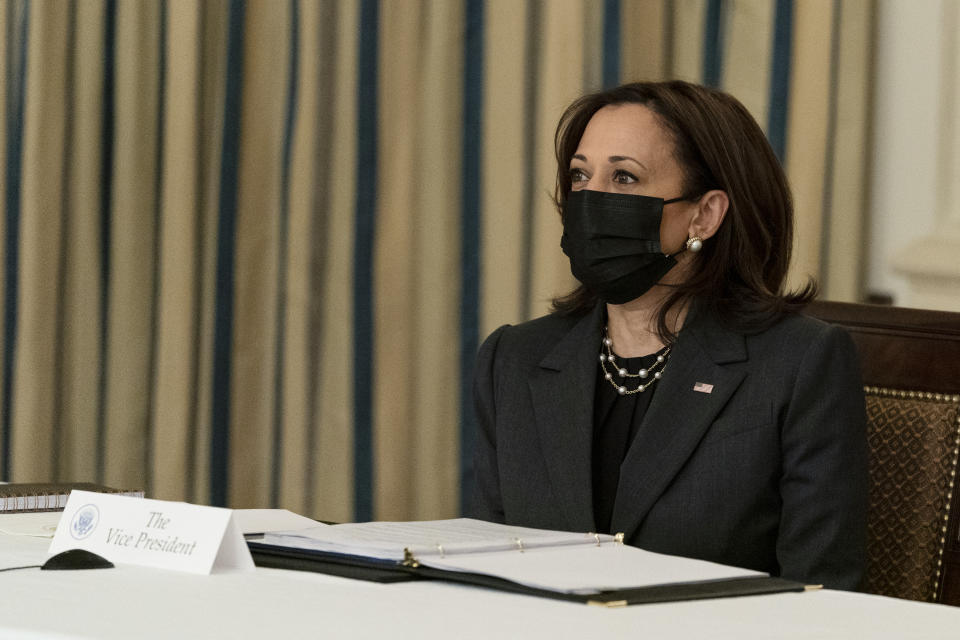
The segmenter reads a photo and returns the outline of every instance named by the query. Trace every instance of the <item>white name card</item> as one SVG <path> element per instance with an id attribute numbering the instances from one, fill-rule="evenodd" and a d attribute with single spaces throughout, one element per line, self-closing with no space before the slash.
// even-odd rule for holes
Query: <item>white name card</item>
<path id="1" fill-rule="evenodd" d="M 84 549 L 98 554 L 114 563 L 140 565 L 208 575 L 213 569 L 232 569 L 252 570 L 254 565 L 248 549 L 230 509 L 75 490 L 71 493 L 48 551 L 51 555 L 70 549 Z"/>

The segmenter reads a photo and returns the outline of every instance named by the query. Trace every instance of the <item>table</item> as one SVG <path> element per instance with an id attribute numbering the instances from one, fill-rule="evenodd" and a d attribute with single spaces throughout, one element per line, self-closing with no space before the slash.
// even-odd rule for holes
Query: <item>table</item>
<path id="1" fill-rule="evenodd" d="M 0 638 L 257 638 L 308 637 L 363 638 L 636 638 L 745 638 L 822 640 L 851 638 L 936 640 L 960 638 L 960 608 L 831 590 L 647 605 L 608 609 L 445 583 L 422 581 L 386 585 L 337 578 L 313 573 L 267 569 L 202 576 L 121 565 L 115 569 L 82 571 L 41 571 L 37 569 L 0 572 Z M 0 568 L 44 562 L 49 539 L 0 534 Z"/>

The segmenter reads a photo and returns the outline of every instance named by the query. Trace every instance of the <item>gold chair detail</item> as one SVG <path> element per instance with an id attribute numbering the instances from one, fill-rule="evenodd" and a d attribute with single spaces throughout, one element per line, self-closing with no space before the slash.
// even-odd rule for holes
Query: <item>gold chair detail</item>
<path id="1" fill-rule="evenodd" d="M 863 589 L 870 593 L 960 606 L 960 503 L 957 479 L 960 450 L 960 313 L 817 301 L 808 307 L 807 314 L 846 327 L 858 346 L 865 389 L 870 457 L 870 501 L 868 517 L 868 565 Z"/>

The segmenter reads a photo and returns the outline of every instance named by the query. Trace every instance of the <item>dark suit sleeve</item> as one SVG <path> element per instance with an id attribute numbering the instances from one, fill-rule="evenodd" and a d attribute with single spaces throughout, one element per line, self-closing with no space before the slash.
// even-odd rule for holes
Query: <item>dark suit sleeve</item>
<path id="1" fill-rule="evenodd" d="M 488 337 L 481 346 L 478 354 L 474 375 L 474 397 L 477 431 L 474 454 L 474 483 L 471 513 L 472 517 L 495 522 L 505 522 L 500 489 L 496 445 L 496 434 L 495 367 L 497 346 L 504 331 L 508 325 L 499 328 Z"/>
<path id="2" fill-rule="evenodd" d="M 777 547 L 778 560 L 784 577 L 840 589 L 856 589 L 862 580 L 865 562 L 866 516 L 868 489 L 867 453 L 864 400 L 855 346 L 846 332 L 836 327 L 824 326 L 808 345 L 797 374 L 795 385 L 782 422 L 782 455 L 783 471 L 781 479 L 782 512 Z"/>

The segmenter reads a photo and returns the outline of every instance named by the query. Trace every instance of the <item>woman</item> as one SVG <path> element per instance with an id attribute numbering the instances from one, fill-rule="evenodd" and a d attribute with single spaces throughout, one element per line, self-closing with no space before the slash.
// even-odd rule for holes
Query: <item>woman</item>
<path id="1" fill-rule="evenodd" d="M 864 402 L 853 343 L 843 331 L 797 313 L 816 293 L 813 283 L 793 294 L 783 290 L 792 246 L 792 205 L 786 179 L 760 128 L 740 103 L 722 92 L 682 82 L 632 84 L 585 96 L 568 107 L 556 131 L 558 173 L 555 199 L 565 227 L 561 245 L 581 286 L 555 302 L 550 316 L 496 330 L 480 347 L 474 387 L 479 430 L 475 462 L 475 517 L 506 523 L 563 530 L 623 532 L 628 543 L 652 551 L 705 559 L 835 588 L 856 589 L 863 573 L 867 484 Z"/>

